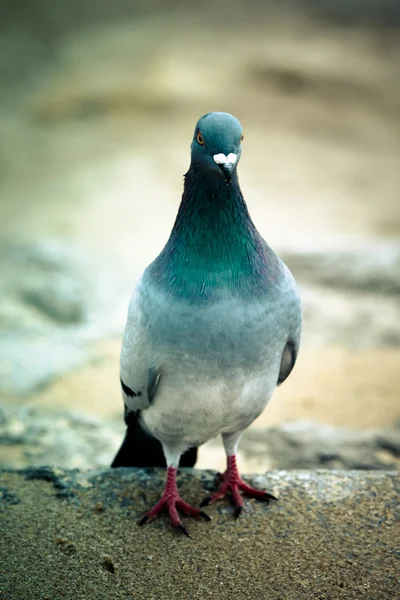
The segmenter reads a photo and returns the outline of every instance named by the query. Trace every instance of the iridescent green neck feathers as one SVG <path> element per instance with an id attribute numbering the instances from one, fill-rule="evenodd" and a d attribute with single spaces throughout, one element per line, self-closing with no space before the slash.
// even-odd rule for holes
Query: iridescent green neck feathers
<path id="1" fill-rule="evenodd" d="M 168 242 L 161 253 L 148 269 L 151 279 L 168 293 L 177 296 L 192 297 L 200 301 L 207 298 L 223 296 L 227 294 L 244 296 L 262 292 L 268 281 L 268 259 L 269 249 L 252 222 L 240 189 L 236 173 L 228 185 L 221 179 L 209 177 L 192 164 L 185 178 L 184 192 L 176 220 Z"/>

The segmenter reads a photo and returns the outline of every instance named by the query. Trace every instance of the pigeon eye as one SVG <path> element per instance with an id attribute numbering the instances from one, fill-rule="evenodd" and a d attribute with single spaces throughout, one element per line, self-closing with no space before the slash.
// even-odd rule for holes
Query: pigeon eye
<path id="1" fill-rule="evenodd" d="M 204 145 L 204 139 L 202 135 L 199 130 L 199 132 L 197 134 L 196 138 L 198 143 L 201 145 Z"/>
<path id="2" fill-rule="evenodd" d="M 240 139 L 240 142 L 243 142 L 244 137 L 243 133 Z"/>

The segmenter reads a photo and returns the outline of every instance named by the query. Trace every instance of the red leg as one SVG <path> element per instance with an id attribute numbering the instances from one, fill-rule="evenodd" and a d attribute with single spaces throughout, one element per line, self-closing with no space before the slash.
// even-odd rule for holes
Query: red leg
<path id="1" fill-rule="evenodd" d="M 273 495 L 267 492 L 254 488 L 243 481 L 239 474 L 236 461 L 236 455 L 228 456 L 227 470 L 222 477 L 222 482 L 220 488 L 202 501 L 201 506 L 207 505 L 225 497 L 230 491 L 232 498 L 235 508 L 235 516 L 238 517 L 243 509 L 244 503 L 240 492 L 260 500 L 278 500 Z"/>
<path id="2" fill-rule="evenodd" d="M 160 500 L 139 522 L 139 526 L 156 517 L 161 512 L 165 511 L 168 513 L 172 526 L 186 535 L 189 536 L 188 532 L 182 524 L 178 514 L 178 509 L 188 516 L 203 517 L 208 520 L 211 520 L 207 514 L 185 502 L 180 498 L 176 483 L 176 479 L 177 469 L 172 467 L 168 467 L 167 474 L 167 478 L 165 488 Z"/>

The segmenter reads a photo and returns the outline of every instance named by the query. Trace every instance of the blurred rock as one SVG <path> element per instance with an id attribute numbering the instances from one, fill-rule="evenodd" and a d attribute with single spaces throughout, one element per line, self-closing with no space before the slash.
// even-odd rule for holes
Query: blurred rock
<path id="1" fill-rule="evenodd" d="M 257 465 L 257 469 L 327 468 L 334 469 L 398 469 L 400 465 L 400 429 L 356 430 L 335 427 L 314 422 L 301 421 L 263 429 L 253 428 L 246 432 L 240 446 L 244 469 L 248 471 L 247 465 Z M 30 465 L 39 466 L 45 464 L 57 465 L 67 468 L 88 468 L 108 466 L 121 442 L 124 434 L 123 418 L 106 420 L 75 412 L 48 410 L 26 407 L 18 409 L 3 407 L 0 412 L 0 467 L 18 468 Z M 219 439 L 210 445 L 221 444 Z"/>
<path id="2" fill-rule="evenodd" d="M 400 295 L 400 246 L 396 244 L 385 244 L 374 243 L 372 247 L 364 247 L 351 250 L 339 250 L 323 251 L 313 250 L 305 251 L 299 250 L 294 253 L 285 253 L 284 260 L 288 263 L 298 279 L 315 285 L 319 284 L 337 290 L 358 292 L 363 295 L 367 293 L 394 296 L 398 299 Z"/>
<path id="3" fill-rule="evenodd" d="M 101 270 L 75 247 L 48 239 L 40 242 L 3 244 L 0 250 L 0 268 L 2 275 L 0 282 L 0 351 L 2 358 L 0 366 L 0 394 L 7 395 L 27 394 L 43 387 L 62 374 L 99 358 L 98 352 L 93 345 L 95 341 L 115 331 L 115 321 L 116 295 L 110 295 L 108 289 L 115 289 L 110 283 L 109 271 L 105 268 Z"/>
<path id="4" fill-rule="evenodd" d="M 283 257 L 294 274 L 300 287 L 303 303 L 304 329 L 303 327 L 304 341 L 320 344 L 345 344 L 353 347 L 400 346 L 400 248 L 398 244 L 383 244 L 375 243 L 373 247 L 348 250 L 333 250 L 328 251 L 314 250 L 303 251 L 299 249 L 296 253 L 286 253 Z"/>
<path id="5" fill-rule="evenodd" d="M 398 298 L 394 295 L 385 296 L 380 294 L 378 289 L 375 294 L 352 290 L 337 290 L 333 288 L 303 283 L 301 277 L 297 277 L 301 292 L 303 311 L 303 342 L 319 346 L 337 345 L 352 348 L 394 347 L 400 345 L 400 304 Z"/>
<path id="6" fill-rule="evenodd" d="M 251 458 L 253 464 L 259 461 L 264 467 L 267 463 L 269 468 L 290 469 L 316 469 L 320 468 L 341 469 L 400 469 L 400 427 L 395 429 L 369 430 L 352 430 L 309 421 L 300 421 L 260 430 L 254 428 L 245 433 L 239 449 L 245 458 Z"/>
<path id="7" fill-rule="evenodd" d="M 0 353 L 2 357 L 0 365 L 0 393 L 4 396 L 25 395 L 41 389 L 53 381 L 62 374 L 94 361 L 100 358 L 98 351 L 84 340 L 74 339 L 71 334 L 65 336 L 57 332 L 45 330 L 41 333 L 36 334 L 29 332 L 18 331 L 14 333 L 6 332 L 0 332 Z"/>
<path id="8" fill-rule="evenodd" d="M 3 244 L 0 250 L 0 266 L 2 274 L 1 287 L 2 299 L 6 294 L 10 305 L 21 305 L 26 308 L 26 312 L 35 314 L 37 320 L 50 321 L 63 325 L 80 323 L 87 320 L 90 307 L 91 295 L 94 291 L 90 279 L 88 271 L 84 264 L 85 257 L 79 255 L 77 250 L 59 241 L 45 240 L 40 242 Z M 7 325 L 7 321 L 4 315 L 1 320 L 3 328 Z M 8 325 L 13 327 L 18 326 L 18 320 L 12 321 Z M 3 314 L 8 312 L 6 307 Z"/>
<path id="9" fill-rule="evenodd" d="M 23 467 L 29 465 L 39 466 L 45 464 L 59 465 L 69 468 L 109 467 L 114 453 L 121 442 L 124 432 L 124 427 L 122 417 L 116 421 L 106 421 L 93 416 L 65 411 L 50 411 L 41 409 L 24 407 L 16 410 L 4 406 L 0 411 L 0 464 L 4 467 Z"/>

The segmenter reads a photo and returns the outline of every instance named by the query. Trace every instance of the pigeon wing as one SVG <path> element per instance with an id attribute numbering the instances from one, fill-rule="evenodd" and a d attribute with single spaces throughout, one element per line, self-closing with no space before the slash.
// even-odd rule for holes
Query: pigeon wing
<path id="1" fill-rule="evenodd" d="M 143 296 L 139 279 L 137 287 L 133 294 L 129 305 L 128 316 L 123 338 L 120 360 L 120 376 L 123 399 L 126 409 L 129 413 L 149 407 L 150 400 L 156 389 L 160 374 L 156 366 L 151 360 L 147 334 L 148 322 L 143 310 Z"/>
<path id="2" fill-rule="evenodd" d="M 290 374 L 295 364 L 298 352 L 298 344 L 291 340 L 289 340 L 286 344 L 282 355 L 281 364 L 277 384 L 278 385 L 285 381 Z"/>

